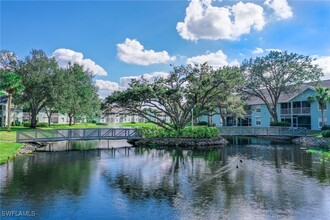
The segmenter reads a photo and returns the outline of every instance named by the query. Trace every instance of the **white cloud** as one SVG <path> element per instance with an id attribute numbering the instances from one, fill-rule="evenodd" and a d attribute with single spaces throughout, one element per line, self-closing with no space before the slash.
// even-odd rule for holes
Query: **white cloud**
<path id="1" fill-rule="evenodd" d="M 128 87 L 128 85 L 131 81 L 133 79 L 139 79 L 143 77 L 144 78 L 150 82 L 153 82 L 155 79 L 160 78 L 164 78 L 168 76 L 169 74 L 170 73 L 162 72 L 154 72 L 152 73 L 146 74 L 134 76 L 121 77 L 120 80 L 120 85 L 123 87 Z"/>
<path id="2" fill-rule="evenodd" d="M 322 78 L 325 79 L 330 79 L 330 56 L 316 56 L 317 59 L 314 62 L 314 64 L 320 65 L 318 66 L 324 71 L 322 72 L 326 75 Z"/>
<path id="3" fill-rule="evenodd" d="M 231 7 L 222 7 L 212 6 L 212 1 L 210 0 L 205 1 L 199 0 L 192 0 L 186 10 L 186 16 L 183 22 L 178 22 L 176 27 L 178 32 L 182 38 L 195 41 L 199 39 L 205 39 L 214 40 L 223 39 L 234 40 L 244 34 L 250 33 L 251 29 L 262 30 L 265 24 L 264 12 L 261 6 L 251 3 L 245 3 L 239 2 Z"/>
<path id="4" fill-rule="evenodd" d="M 236 60 L 229 62 L 226 54 L 224 54 L 222 50 L 218 50 L 217 52 L 213 53 L 208 53 L 204 55 L 195 56 L 187 59 L 187 64 L 202 64 L 206 62 L 207 62 L 207 64 L 215 68 L 219 68 L 223 66 L 230 65 L 239 65 L 238 61 Z"/>
<path id="5" fill-rule="evenodd" d="M 264 53 L 264 50 L 261 48 L 256 47 L 255 50 L 252 51 L 253 54 L 259 54 Z"/>
<path id="6" fill-rule="evenodd" d="M 280 49 L 273 48 L 269 48 L 264 50 L 268 52 L 273 51 L 278 52 L 282 52 L 282 50 Z"/>
<path id="7" fill-rule="evenodd" d="M 95 83 L 98 88 L 99 97 L 104 98 L 110 95 L 112 92 L 121 90 L 124 89 L 120 87 L 118 83 L 110 81 L 102 80 L 96 80 Z"/>
<path id="8" fill-rule="evenodd" d="M 117 44 L 117 55 L 120 60 L 126 63 L 133 64 L 144 65 L 148 65 L 160 63 L 166 63 L 172 61 L 173 61 L 177 58 L 169 56 L 168 52 L 166 51 L 156 52 L 153 50 L 148 50 L 144 49 L 144 46 L 138 41 L 134 39 L 132 40 L 128 38 L 127 37 L 124 43 Z"/>
<path id="9" fill-rule="evenodd" d="M 278 19 L 287 19 L 292 17 L 293 15 L 293 14 L 292 10 L 287 1 L 288 0 L 266 0 L 264 4 L 268 6 L 273 9 L 275 14 Z"/>
<path id="10" fill-rule="evenodd" d="M 53 52 L 52 56 L 56 58 L 60 67 L 66 67 L 70 61 L 72 63 L 77 63 L 84 66 L 84 69 L 90 71 L 92 74 L 97 75 L 106 76 L 107 72 L 100 66 L 90 59 L 84 59 L 83 55 L 82 53 L 73 51 L 73 50 L 61 48 L 62 49 L 58 49 Z"/>
<path id="11" fill-rule="evenodd" d="M 95 83 L 99 90 L 98 91 L 100 97 L 103 98 L 107 97 L 115 91 L 119 91 L 127 89 L 132 79 L 138 79 L 142 77 L 146 79 L 150 82 L 152 82 L 157 78 L 163 77 L 167 77 L 169 74 L 165 72 L 152 72 L 154 73 L 150 73 L 141 75 L 122 77 L 120 78 L 119 83 L 111 81 L 103 80 L 95 80 Z"/>

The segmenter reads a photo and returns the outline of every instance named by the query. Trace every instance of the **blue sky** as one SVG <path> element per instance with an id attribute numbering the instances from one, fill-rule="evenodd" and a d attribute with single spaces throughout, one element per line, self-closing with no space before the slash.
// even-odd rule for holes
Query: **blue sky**
<path id="1" fill-rule="evenodd" d="M 203 0 L 181 1 L 81 1 L 5 1 L 1 0 L 1 36 L 0 43 L 1 49 L 7 49 L 14 52 L 21 58 L 27 55 L 33 49 L 42 49 L 50 56 L 55 56 L 59 61 L 60 65 L 65 66 L 68 61 L 79 62 L 89 69 L 96 75 L 95 79 L 100 88 L 100 95 L 104 96 L 115 90 L 125 87 L 131 78 L 144 74 L 150 78 L 164 75 L 171 69 L 170 64 L 176 65 L 190 63 L 198 63 L 207 61 L 215 67 L 238 64 L 244 59 L 267 54 L 270 49 L 286 50 L 319 58 L 316 62 L 323 68 L 327 78 L 330 78 L 330 0 L 319 1 L 309 0 L 305 1 L 275 0 L 251 1 L 219 1 Z"/>

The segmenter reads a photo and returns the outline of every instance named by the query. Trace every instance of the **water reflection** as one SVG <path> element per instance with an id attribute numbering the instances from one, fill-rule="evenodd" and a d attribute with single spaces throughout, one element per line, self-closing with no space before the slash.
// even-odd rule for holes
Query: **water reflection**
<path id="1" fill-rule="evenodd" d="M 88 219 L 106 217 L 125 219 L 194 219 L 289 219 L 328 219 L 330 206 L 330 164 L 328 159 L 305 151 L 299 147 L 278 143 L 269 145 L 251 144 L 244 145 L 231 145 L 227 147 L 208 151 L 161 150 L 143 148 L 129 148 L 89 151 L 38 153 L 30 157 L 19 158 L 14 162 L 0 167 L 1 175 L 1 210 L 37 210 L 37 218 L 57 219 L 64 217 Z"/>

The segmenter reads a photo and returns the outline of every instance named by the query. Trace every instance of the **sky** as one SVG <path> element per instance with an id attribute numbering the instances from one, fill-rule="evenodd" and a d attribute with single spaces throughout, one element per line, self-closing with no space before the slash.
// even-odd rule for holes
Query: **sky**
<path id="1" fill-rule="evenodd" d="M 43 49 L 48 56 L 56 58 L 60 66 L 65 67 L 69 61 L 79 63 L 95 75 L 95 82 L 99 89 L 100 96 L 105 97 L 113 91 L 120 90 L 127 87 L 129 81 L 142 75 L 148 79 L 166 76 L 174 65 L 198 64 L 206 62 L 216 68 L 226 65 L 237 65 L 245 59 L 253 58 L 257 56 L 265 56 L 271 50 L 288 51 L 310 56 L 316 58 L 315 64 L 319 65 L 325 74 L 324 79 L 330 79 L 330 0 L 261 0 L 257 1 L 241 0 L 220 0 L 216 1 L 208 0 L 141 0 L 121 1 L 117 0 L 89 1 L 34 1 L 0 0 L 0 7 L 1 17 L 0 50 L 11 50 L 21 59 L 28 55 L 32 49 Z"/>

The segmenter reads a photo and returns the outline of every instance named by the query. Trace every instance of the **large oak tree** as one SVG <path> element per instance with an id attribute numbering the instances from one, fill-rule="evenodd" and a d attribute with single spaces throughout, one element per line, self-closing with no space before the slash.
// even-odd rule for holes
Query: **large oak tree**
<path id="1" fill-rule="evenodd" d="M 298 87 L 307 82 L 315 82 L 319 81 L 321 76 L 323 76 L 321 70 L 317 65 L 313 65 L 313 59 L 308 56 L 301 55 L 294 53 L 289 53 L 286 51 L 281 52 L 275 51 L 271 51 L 267 56 L 252 58 L 248 60 L 244 60 L 241 66 L 245 81 L 245 85 L 241 92 L 244 94 L 251 97 L 256 97 L 260 99 L 264 102 L 273 118 L 277 123 L 278 119 L 278 113 L 276 107 L 282 94 L 294 92 Z"/>
<path id="2" fill-rule="evenodd" d="M 191 65 L 174 67 L 167 78 L 159 78 L 152 82 L 149 82 L 144 78 L 132 80 L 129 88 L 123 91 L 117 91 L 105 99 L 105 103 L 109 106 L 119 108 L 129 113 L 138 115 L 164 128 L 171 128 L 175 130 L 182 130 L 192 118 L 196 118 L 200 116 L 203 109 L 209 101 L 220 95 L 230 89 L 230 81 L 233 76 L 239 72 L 239 68 L 225 67 L 215 70 L 206 64 L 200 65 Z M 159 115 L 167 115 L 171 120 L 171 122 L 167 122 Z M 194 108 L 194 114 L 191 113 Z"/>

